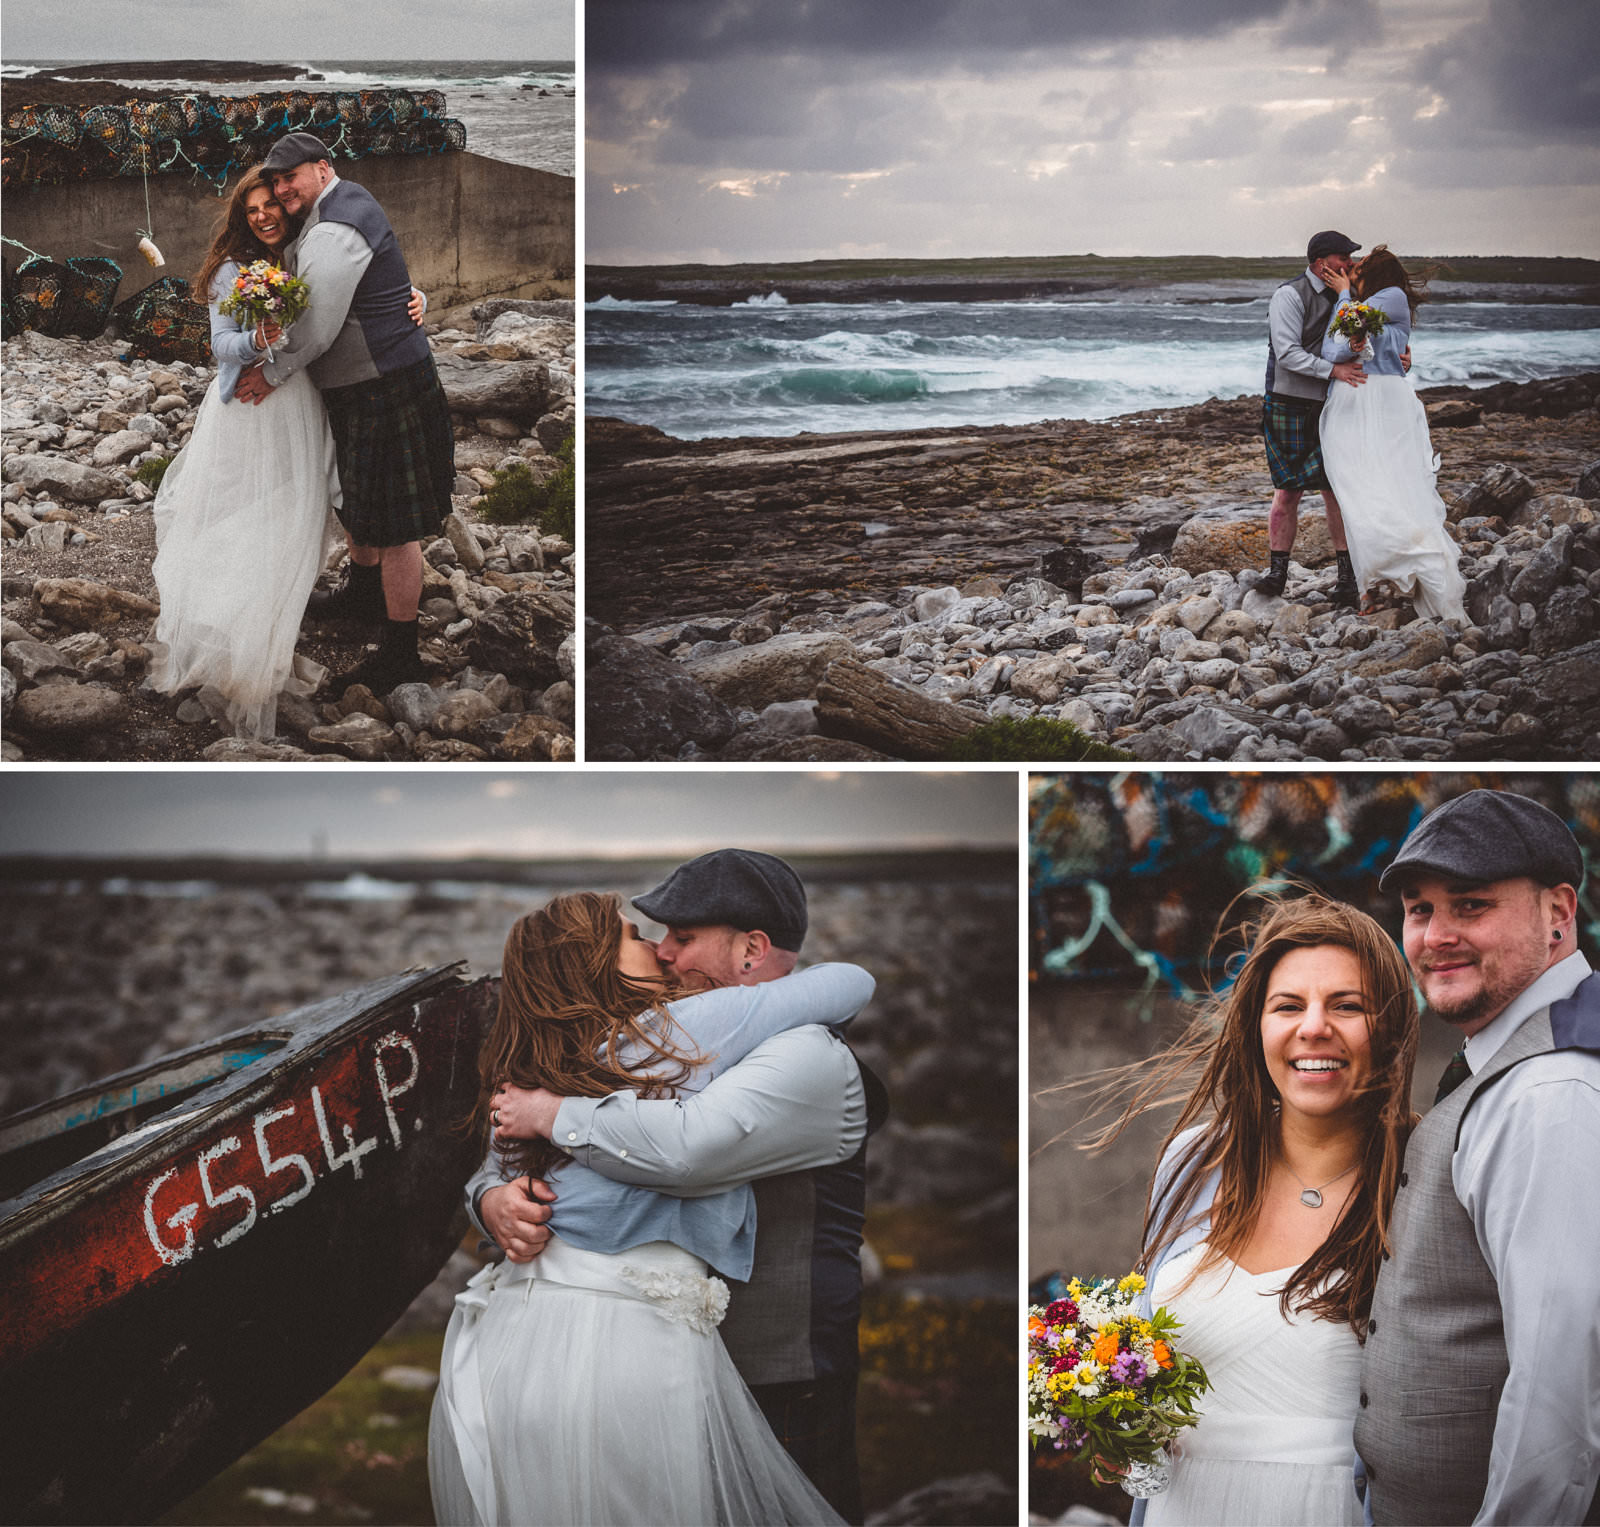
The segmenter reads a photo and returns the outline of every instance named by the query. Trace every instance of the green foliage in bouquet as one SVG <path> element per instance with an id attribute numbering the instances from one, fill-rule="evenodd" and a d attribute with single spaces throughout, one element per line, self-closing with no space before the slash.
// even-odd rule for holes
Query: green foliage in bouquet
<path id="1" fill-rule="evenodd" d="M 1111 762 L 1134 762 L 1132 754 L 1096 742 L 1070 722 L 1034 715 L 1022 720 L 1006 717 L 980 724 L 950 745 L 947 758 L 958 761 L 1050 762 L 1106 761 Z"/>

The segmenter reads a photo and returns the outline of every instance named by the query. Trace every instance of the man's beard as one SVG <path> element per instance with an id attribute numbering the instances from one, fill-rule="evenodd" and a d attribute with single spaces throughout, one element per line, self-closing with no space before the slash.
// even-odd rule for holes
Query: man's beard
<path id="1" fill-rule="evenodd" d="M 1430 995 L 1424 981 L 1424 993 L 1430 1012 L 1442 1021 L 1453 1026 L 1473 1025 L 1497 1016 L 1542 973 L 1545 967 L 1544 962 L 1530 954 L 1528 961 L 1519 969 L 1502 968 L 1494 977 L 1487 976 L 1482 961 L 1475 961 L 1470 968 L 1478 972 L 1480 984 L 1475 991 L 1441 1001 Z"/>

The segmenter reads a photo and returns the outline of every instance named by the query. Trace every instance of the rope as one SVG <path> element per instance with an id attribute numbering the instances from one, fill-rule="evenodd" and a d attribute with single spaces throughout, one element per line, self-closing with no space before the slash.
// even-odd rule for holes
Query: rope
<path id="1" fill-rule="evenodd" d="M 7 236 L 0 236 L 0 241 L 23 251 L 32 258 L 48 260 L 49 256 L 41 255 L 24 244 Z"/>

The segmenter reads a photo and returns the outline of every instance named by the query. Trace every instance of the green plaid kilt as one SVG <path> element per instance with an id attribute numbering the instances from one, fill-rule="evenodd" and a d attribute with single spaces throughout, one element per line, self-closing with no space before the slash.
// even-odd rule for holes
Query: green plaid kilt
<path id="1" fill-rule="evenodd" d="M 1329 487 L 1322 460 L 1319 425 L 1322 402 L 1315 400 L 1294 398 L 1268 393 L 1264 400 L 1263 431 L 1271 480 L 1276 489 L 1301 490 L 1325 490 Z"/>
<path id="2" fill-rule="evenodd" d="M 322 391 L 335 446 L 343 500 L 337 516 L 355 544 L 376 547 L 398 546 L 434 535 L 451 509 L 451 490 L 454 482 L 453 433 L 446 399 L 431 355 L 421 362 L 373 380 Z"/>

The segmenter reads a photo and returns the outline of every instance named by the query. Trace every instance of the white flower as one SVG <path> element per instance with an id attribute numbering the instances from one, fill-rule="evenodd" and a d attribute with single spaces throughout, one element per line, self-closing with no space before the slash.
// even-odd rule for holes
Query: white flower
<path id="1" fill-rule="evenodd" d="M 729 1304 L 729 1292 L 726 1284 L 718 1278 L 693 1276 L 659 1269 L 641 1269 L 627 1263 L 619 1271 L 621 1278 L 639 1291 L 664 1317 L 687 1325 L 701 1333 L 711 1333 L 720 1323 Z"/>

